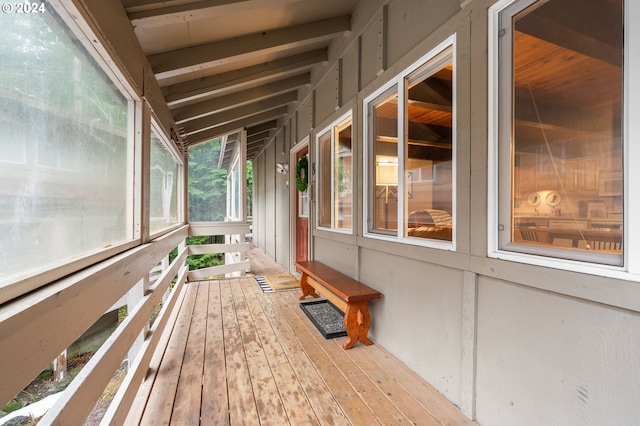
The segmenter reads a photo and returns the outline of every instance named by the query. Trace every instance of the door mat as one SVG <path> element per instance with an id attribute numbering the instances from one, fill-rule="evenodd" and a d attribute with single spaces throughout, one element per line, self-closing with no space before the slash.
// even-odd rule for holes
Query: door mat
<path id="1" fill-rule="evenodd" d="M 344 315 L 337 307 L 326 300 L 300 303 L 301 308 L 315 326 L 326 339 L 330 339 L 347 335 L 344 325 Z"/>
<path id="2" fill-rule="evenodd" d="M 269 275 L 265 277 L 265 280 L 273 290 L 281 290 L 295 288 L 299 287 L 299 280 L 291 274 L 282 274 L 278 275 Z"/>
<path id="3" fill-rule="evenodd" d="M 285 290 L 295 288 L 299 288 L 299 280 L 290 274 L 283 274 L 281 275 L 259 276 L 254 277 L 264 293 L 271 293 L 275 291 Z"/>
<path id="4" fill-rule="evenodd" d="M 255 277 L 254 277 L 256 281 L 264 293 L 270 293 L 274 292 L 273 287 L 272 289 L 266 281 L 264 276 L 257 276 Z"/>

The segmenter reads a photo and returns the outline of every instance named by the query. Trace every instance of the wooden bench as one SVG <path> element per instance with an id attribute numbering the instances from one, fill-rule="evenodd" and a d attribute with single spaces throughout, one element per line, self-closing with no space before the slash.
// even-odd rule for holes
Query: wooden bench
<path id="1" fill-rule="evenodd" d="M 302 290 L 301 301 L 308 296 L 319 297 L 316 290 L 345 313 L 344 324 L 349 340 L 343 345 L 343 349 L 350 349 L 358 340 L 368 346 L 374 343 L 367 337 L 370 324 L 370 316 L 368 308 L 368 300 L 382 298 L 381 293 L 356 280 L 349 277 L 317 261 L 302 261 L 295 264 L 297 269 L 302 273 L 300 280 L 300 286 Z"/>

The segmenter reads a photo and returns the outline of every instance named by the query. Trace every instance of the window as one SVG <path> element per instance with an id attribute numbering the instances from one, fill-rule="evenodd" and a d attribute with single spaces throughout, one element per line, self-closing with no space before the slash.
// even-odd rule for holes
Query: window
<path id="1" fill-rule="evenodd" d="M 368 121 L 367 153 L 369 192 L 366 233 L 370 236 L 387 236 L 418 244 L 437 245 L 444 248 L 453 248 L 454 186 L 455 139 L 454 134 L 454 50 L 452 37 L 388 85 L 365 101 Z"/>
<path id="2" fill-rule="evenodd" d="M 232 167 L 231 172 L 228 177 L 228 193 L 229 199 L 228 204 L 229 210 L 227 216 L 228 220 L 234 220 L 239 221 L 243 220 L 242 207 L 242 190 L 243 183 L 241 179 L 240 158 L 236 157 Z"/>
<path id="3" fill-rule="evenodd" d="M 133 131 L 129 126 L 133 101 L 122 93 L 51 6 L 47 2 L 47 12 L 35 14 L 0 14 L 0 120 L 3 130 L 0 134 L 0 259 L 0 288 L 24 278 L 99 252 L 134 238 L 133 203 L 129 195 L 133 193 Z"/>
<path id="4" fill-rule="evenodd" d="M 219 161 L 221 153 L 221 139 L 217 138 L 206 142 L 189 147 L 188 187 L 189 217 L 190 222 L 224 221 L 227 213 L 227 169 L 219 166 Z"/>
<path id="5" fill-rule="evenodd" d="M 346 117 L 342 117 L 317 137 L 319 165 L 318 192 L 318 226 L 337 230 L 352 231 L 352 225 L 352 124 L 351 113 Z"/>
<path id="6" fill-rule="evenodd" d="M 595 0 L 587 3 L 575 0 L 551 0 L 547 1 L 521 0 L 499 10 L 496 33 L 500 34 L 497 43 L 498 154 L 498 248 L 503 250 L 621 266 L 623 258 L 623 64 L 623 1 Z"/>
<path id="7" fill-rule="evenodd" d="M 150 234 L 152 235 L 162 230 L 177 224 L 180 220 L 179 216 L 178 201 L 180 166 L 175 157 L 168 147 L 170 142 L 164 138 L 159 137 L 161 133 L 155 129 L 152 129 L 150 158 L 151 158 L 150 183 Z"/>

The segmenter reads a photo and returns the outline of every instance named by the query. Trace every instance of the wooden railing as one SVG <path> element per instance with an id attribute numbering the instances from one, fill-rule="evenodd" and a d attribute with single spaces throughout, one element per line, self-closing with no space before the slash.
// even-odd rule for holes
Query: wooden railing
<path id="1" fill-rule="evenodd" d="M 249 250 L 250 244 L 246 242 L 246 236 L 251 232 L 249 224 L 239 223 L 198 222 L 194 223 L 190 223 L 189 232 L 189 236 L 202 236 L 225 235 L 226 239 L 225 244 L 191 245 L 188 246 L 188 254 L 192 255 L 201 254 L 225 254 L 225 264 L 196 270 L 189 273 L 189 280 L 197 280 L 224 274 L 242 274 L 249 269 L 249 262 L 246 258 L 246 252 Z"/>
<path id="2" fill-rule="evenodd" d="M 156 349 L 167 343 L 160 341 L 165 328 L 175 320 L 175 314 L 182 301 L 184 286 L 188 279 L 231 273 L 241 273 L 249 268 L 246 254 L 248 243 L 240 242 L 188 247 L 185 242 L 188 235 L 226 235 L 227 241 L 242 240 L 249 231 L 249 225 L 199 223 L 183 226 L 149 243 L 134 248 L 48 285 L 37 291 L 2 306 L 0 314 L 0 375 L 2 382 L 0 389 L 0 402 L 9 401 L 51 362 L 120 299 L 138 286 L 143 287 L 137 302 L 133 306 L 129 304 L 127 317 L 94 355 L 41 420 L 41 424 L 82 424 L 93 408 L 122 362 L 128 357 L 128 372 L 103 419 L 101 424 L 123 424 L 137 395 L 145 388 L 144 380 Z M 187 254 L 234 253 L 237 260 L 235 264 L 189 272 L 186 263 Z M 149 284 L 149 272 L 162 263 L 166 266 L 152 284 Z M 154 309 L 162 301 L 162 309 L 150 328 L 149 320 Z M 178 256 L 169 264 L 167 260 L 169 253 L 178 246 Z M 130 352 L 132 347 L 138 347 L 136 356 Z"/>

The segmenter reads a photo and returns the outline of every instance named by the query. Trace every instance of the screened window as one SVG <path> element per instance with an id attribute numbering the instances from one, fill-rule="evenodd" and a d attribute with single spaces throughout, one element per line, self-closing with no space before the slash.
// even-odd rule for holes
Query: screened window
<path id="1" fill-rule="evenodd" d="M 152 129 L 151 146 L 150 195 L 150 235 L 177 224 L 180 220 L 178 206 L 179 172 L 180 166 L 176 159 L 168 147 L 168 141 L 164 138 L 160 137 L 160 132 Z"/>
<path id="2" fill-rule="evenodd" d="M 242 187 L 243 183 L 241 177 L 240 159 L 237 157 L 233 164 L 231 172 L 228 178 L 228 188 L 229 202 L 228 200 L 229 211 L 227 216 L 231 220 L 243 220 L 242 207 Z"/>
<path id="3" fill-rule="evenodd" d="M 347 231 L 352 229 L 352 143 L 352 120 L 350 115 L 340 119 L 329 127 L 325 132 L 320 134 L 317 139 L 319 163 L 318 210 L 318 226 Z"/>
<path id="4" fill-rule="evenodd" d="M 134 235 L 132 200 L 129 195 L 133 193 L 133 143 L 130 138 L 129 119 L 132 102 L 125 97 L 51 7 L 47 7 L 46 13 L 26 14 L 0 14 L 0 121 L 3 130 L 0 134 L 0 264 L 0 285 L 13 282 L 15 276 L 24 277 L 132 239 Z"/>
<path id="5" fill-rule="evenodd" d="M 221 153 L 221 139 L 217 138 L 210 141 L 189 147 L 188 168 L 188 189 L 189 211 L 189 221 L 193 222 L 202 221 L 224 221 L 227 214 L 227 169 L 219 166 L 219 161 Z"/>
<path id="6" fill-rule="evenodd" d="M 498 49 L 499 95 L 499 248 L 508 250 L 554 257 L 621 265 L 623 246 L 623 1 L 596 0 L 585 2 L 574 0 L 516 1 L 500 12 Z"/>
<path id="7" fill-rule="evenodd" d="M 367 157 L 369 178 L 369 209 L 367 219 L 369 233 L 391 236 L 417 243 L 432 239 L 453 243 L 454 189 L 454 71 L 452 38 L 400 76 L 393 84 L 367 102 L 370 153 Z"/>

